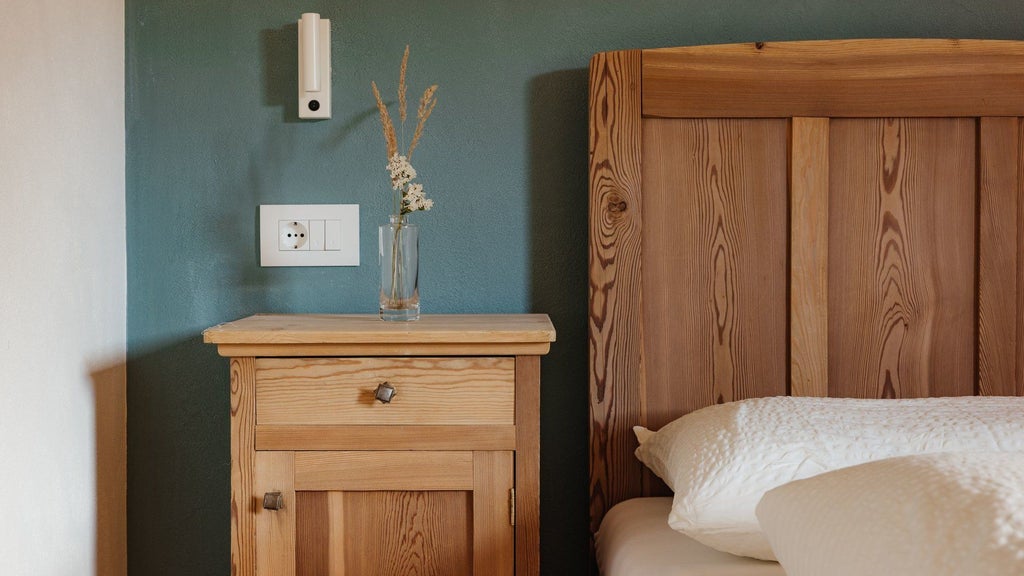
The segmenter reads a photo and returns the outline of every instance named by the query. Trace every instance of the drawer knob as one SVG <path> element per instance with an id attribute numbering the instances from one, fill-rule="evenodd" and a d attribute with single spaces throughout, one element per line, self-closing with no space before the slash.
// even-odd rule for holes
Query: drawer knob
<path id="1" fill-rule="evenodd" d="M 387 382 L 384 382 L 379 384 L 375 392 L 375 398 L 386 405 L 391 402 L 396 393 L 396 388 Z"/>
<path id="2" fill-rule="evenodd" d="M 263 508 L 269 510 L 281 510 L 284 506 L 284 500 L 281 492 L 269 492 L 264 494 L 263 503 Z"/>

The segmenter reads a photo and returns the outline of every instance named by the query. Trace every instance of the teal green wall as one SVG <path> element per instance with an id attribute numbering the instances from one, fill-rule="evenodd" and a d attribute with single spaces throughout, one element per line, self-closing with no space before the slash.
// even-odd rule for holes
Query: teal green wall
<path id="1" fill-rule="evenodd" d="M 229 573 L 229 434 L 227 362 L 200 341 L 203 328 L 257 312 L 375 312 L 375 226 L 386 219 L 388 201 L 384 149 L 369 87 L 371 79 L 392 92 L 403 45 L 412 44 L 409 82 L 416 95 L 429 83 L 440 83 L 439 102 L 414 162 L 437 208 L 416 218 L 422 233 L 422 295 L 424 312 L 547 312 L 555 323 L 559 338 L 543 365 L 542 422 L 542 554 L 545 575 L 584 574 L 587 545 L 587 342 L 586 338 L 587 62 L 594 52 L 616 49 L 763 40 L 857 37 L 951 37 L 1018 38 L 1024 36 L 1024 9 L 1017 1 L 679 0 L 639 1 L 530 0 L 364 1 L 127 0 L 127 164 L 129 396 L 129 565 L 132 576 L 223 575 Z M 259 268 L 255 216 L 260 203 L 358 203 L 361 207 L 361 266 L 356 268 Z M 307 10 L 333 19 L 334 114 L 329 122 L 296 121 L 296 19 Z"/>

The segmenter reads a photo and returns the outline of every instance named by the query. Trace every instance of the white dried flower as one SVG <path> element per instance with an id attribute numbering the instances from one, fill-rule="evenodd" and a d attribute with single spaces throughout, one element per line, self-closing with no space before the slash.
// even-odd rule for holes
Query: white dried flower
<path id="1" fill-rule="evenodd" d="M 394 190 L 399 190 L 405 187 L 412 180 L 417 176 L 416 172 L 409 162 L 406 156 L 396 154 L 392 156 L 388 163 L 387 168 L 389 172 Z"/>
<path id="2" fill-rule="evenodd" d="M 402 199 L 402 209 L 403 213 L 409 213 L 422 210 L 429 210 L 433 205 L 433 201 L 426 198 L 421 184 L 413 183 L 404 191 Z"/>

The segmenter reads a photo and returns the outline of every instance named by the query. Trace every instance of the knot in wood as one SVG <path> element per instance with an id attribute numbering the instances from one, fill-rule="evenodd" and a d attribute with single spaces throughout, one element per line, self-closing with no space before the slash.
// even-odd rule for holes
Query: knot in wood
<path id="1" fill-rule="evenodd" d="M 627 202 L 620 196 L 616 194 L 608 196 L 607 204 L 607 208 L 610 212 L 615 213 L 625 212 L 628 207 Z"/>

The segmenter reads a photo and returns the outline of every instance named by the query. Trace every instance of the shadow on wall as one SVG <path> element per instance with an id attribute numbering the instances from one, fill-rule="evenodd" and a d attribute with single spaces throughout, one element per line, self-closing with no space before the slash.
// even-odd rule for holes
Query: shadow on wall
<path id="1" fill-rule="evenodd" d="M 550 314 L 559 336 L 542 365 L 541 434 L 541 542 L 542 574 L 586 575 L 589 546 L 588 491 L 588 403 L 587 322 L 588 139 L 587 134 L 588 72 L 585 68 L 547 73 L 533 78 L 530 84 L 529 128 L 531 311 Z"/>
<path id="2" fill-rule="evenodd" d="M 174 575 L 229 574 L 230 570 L 230 509 L 229 376 L 228 363 L 217 355 L 215 347 L 203 344 L 201 335 L 142 351 L 130 351 L 128 367 L 132 411 L 129 415 L 132 451 L 129 533 L 129 573 L 151 576 Z"/>
<path id="3" fill-rule="evenodd" d="M 126 367 L 122 361 L 100 366 L 89 371 L 94 393 L 95 415 L 96 563 L 96 574 L 103 576 L 125 576 L 127 572 L 127 501 L 126 388 Z"/>
<path id="4" fill-rule="evenodd" d="M 298 27 L 296 22 L 279 28 L 265 29 L 260 32 L 260 42 L 263 83 L 264 104 L 268 106 L 280 106 L 282 114 L 282 123 L 298 123 L 297 76 L 298 62 Z"/>

